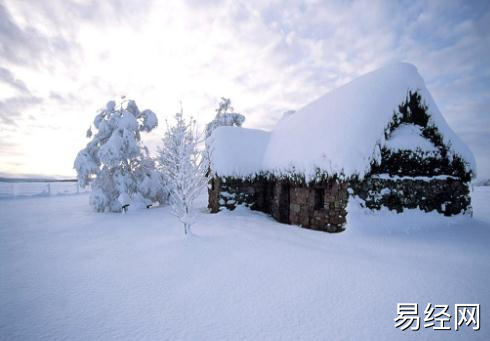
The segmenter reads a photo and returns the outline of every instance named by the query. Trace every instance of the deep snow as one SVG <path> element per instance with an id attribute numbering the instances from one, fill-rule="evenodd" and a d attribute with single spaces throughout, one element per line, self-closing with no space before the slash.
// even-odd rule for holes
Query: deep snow
<path id="1" fill-rule="evenodd" d="M 184 238 L 182 227 L 166 208 L 133 210 L 126 214 L 99 214 L 90 210 L 88 195 L 0 200 L 0 340 L 107 340 L 164 339 L 205 340 L 228 339 L 301 339 L 354 340 L 437 339 L 490 340 L 490 247 L 490 187 L 477 187 L 473 195 L 475 216 L 450 218 L 412 211 L 399 215 L 387 212 L 372 214 L 358 209 L 351 201 L 347 230 L 338 234 L 330 234 L 277 223 L 266 215 L 243 208 L 217 214 L 206 214 L 204 196 L 192 238 Z M 430 329 L 415 332 L 395 330 L 396 303 L 418 302 L 421 320 L 426 303 L 449 304 L 451 315 L 454 303 L 481 303 L 481 330 L 476 332 L 464 327 L 459 331 L 434 331 Z"/>

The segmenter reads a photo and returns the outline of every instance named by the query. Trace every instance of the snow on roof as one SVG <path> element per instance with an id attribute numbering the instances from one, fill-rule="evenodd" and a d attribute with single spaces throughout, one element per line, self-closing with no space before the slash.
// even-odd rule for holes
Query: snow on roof
<path id="1" fill-rule="evenodd" d="M 210 147 L 211 153 L 210 157 L 211 167 L 214 173 L 219 176 L 225 176 L 246 177 L 259 172 L 263 167 L 263 156 L 270 137 L 270 133 L 262 130 L 228 126 L 222 126 L 215 129 L 207 142 Z"/>
<path id="2" fill-rule="evenodd" d="M 370 161 L 377 155 L 377 144 L 384 144 L 384 129 L 392 119 L 393 113 L 405 99 L 409 90 L 418 91 L 427 105 L 432 122 L 436 125 L 443 136 L 445 144 L 451 144 L 451 149 L 469 163 L 471 169 L 475 172 L 475 163 L 473 154 L 460 140 L 445 121 L 415 66 L 407 63 L 394 63 L 360 77 L 347 84 L 328 93 L 280 122 L 271 134 L 270 141 L 264 157 L 264 168 L 275 173 L 282 173 L 294 170 L 297 173 L 304 174 L 308 178 L 313 177 L 317 168 L 324 170 L 331 174 L 343 172 L 347 177 L 355 173 L 362 175 L 369 171 Z"/>
<path id="3" fill-rule="evenodd" d="M 307 179 L 313 179 L 318 168 L 330 174 L 343 173 L 346 177 L 355 174 L 363 175 L 369 171 L 371 161 L 379 156 L 379 146 L 385 144 L 384 130 L 392 118 L 394 112 L 406 98 L 408 91 L 418 91 L 427 106 L 432 123 L 438 127 L 446 145 L 450 146 L 450 152 L 460 155 L 469 165 L 469 169 L 476 175 L 476 168 L 474 156 L 448 125 L 439 110 L 415 66 L 407 63 L 394 63 L 362 76 L 339 88 L 333 90 L 291 115 L 282 118 L 271 133 L 250 129 L 225 127 L 219 128 L 213 133 L 215 154 L 212 158 L 212 168 L 218 175 L 231 176 L 248 176 L 264 171 L 280 174 L 296 173 L 305 175 Z M 421 139 L 412 139 L 411 143 L 421 144 Z"/>

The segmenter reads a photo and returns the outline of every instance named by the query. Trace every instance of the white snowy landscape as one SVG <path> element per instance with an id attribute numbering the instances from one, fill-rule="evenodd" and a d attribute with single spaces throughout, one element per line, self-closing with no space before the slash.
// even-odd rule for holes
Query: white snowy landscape
<path id="1" fill-rule="evenodd" d="M 472 186 L 469 182 L 476 172 L 476 161 L 471 151 L 448 126 L 413 64 L 393 63 L 330 92 L 296 112 L 285 115 L 271 132 L 241 127 L 246 117 L 233 111 L 230 100 L 222 97 L 215 119 L 206 126 L 207 139 L 203 141 L 195 120 L 186 117 L 181 109 L 167 125 L 155 157 L 150 154 L 140 136 L 158 127 L 157 115 L 150 110 L 140 110 L 133 100 L 110 101 L 98 112 L 86 135 L 89 141 L 73 161 L 79 182 L 3 182 L 0 187 L 0 334 L 4 340 L 137 340 L 224 340 L 228 339 L 271 340 L 383 340 L 406 339 L 446 340 L 450 339 L 489 340 L 490 330 L 485 316 L 490 313 L 490 291 L 488 287 L 490 268 L 490 186 Z M 211 214 L 215 184 L 253 183 L 263 175 L 282 192 L 281 180 L 295 186 L 295 176 L 306 176 L 303 186 L 286 191 L 316 189 L 306 204 L 315 201 L 314 213 L 336 223 L 344 216 L 340 230 L 322 232 L 279 223 L 269 215 L 251 209 L 260 199 L 262 187 L 240 187 L 237 191 L 254 192 L 253 202 L 239 199 L 240 192 L 229 193 L 226 186 L 219 189 L 217 214 Z M 400 214 L 384 205 L 370 211 L 354 189 L 360 177 L 408 183 L 414 188 L 402 190 L 388 186 L 368 191 L 379 198 L 410 198 L 416 191 L 417 209 L 409 209 L 409 202 Z M 416 169 L 400 168 L 398 172 L 376 173 L 372 168 L 384 163 L 382 148 L 403 155 L 402 163 L 419 154 Z M 418 304 L 416 330 L 398 328 L 400 304 Z M 417 99 L 411 90 L 420 92 L 426 102 L 411 105 L 413 113 L 395 115 L 393 109 L 406 98 Z M 480 305 L 474 322 L 462 320 L 455 305 Z M 324 192 L 325 184 L 343 189 L 346 200 Z M 289 193 L 285 209 L 289 224 L 296 204 Z M 456 182 L 467 191 L 455 198 L 448 191 Z M 448 307 L 443 316 L 426 312 L 431 307 Z M 329 220 L 321 226 L 304 226 L 328 231 Z M 325 133 L 325 127 L 339 126 L 335 133 Z M 434 330 L 432 320 L 449 330 Z M 322 190 L 320 207 L 316 207 L 318 189 Z M 446 205 L 456 207 L 458 214 L 446 210 Z M 339 138 L 346 134 L 352 137 L 345 143 Z M 413 123 L 417 116 L 426 123 Z M 425 210 L 426 196 L 432 196 Z M 324 205 L 325 198 L 334 202 Z"/>
<path id="2" fill-rule="evenodd" d="M 490 62 L 490 0 L 392 0 L 176 0 L 66 0 L 32 1 L 0 0 L 0 341 L 115 340 L 388 340 L 490 340 Z"/>
<path id="3" fill-rule="evenodd" d="M 375 213 L 358 208 L 353 200 L 349 205 L 349 220 L 345 233 L 330 234 L 278 223 L 264 214 L 242 208 L 214 215 L 207 213 L 205 195 L 201 195 L 198 205 L 200 212 L 191 237 L 183 236 L 181 223 L 170 213 L 168 207 L 134 210 L 126 214 L 96 213 L 87 204 L 87 195 L 7 199 L 0 202 L 0 339 L 5 340 L 131 340 L 142 339 L 177 340 L 256 339 L 367 340 L 425 339 L 430 340 L 489 340 L 490 332 L 487 317 L 490 312 L 490 291 L 488 287 L 490 268 L 490 187 L 475 187 L 473 193 L 474 217 L 462 216 L 448 218 L 436 213 L 428 214 L 415 210 L 400 214 L 383 211 Z M 455 332 L 453 317 L 450 331 L 435 331 L 430 328 L 417 331 L 395 329 L 396 305 L 403 302 L 418 303 L 421 316 L 427 303 L 450 305 L 449 314 L 456 303 L 481 303 L 481 327 L 478 332 L 464 326 Z"/>

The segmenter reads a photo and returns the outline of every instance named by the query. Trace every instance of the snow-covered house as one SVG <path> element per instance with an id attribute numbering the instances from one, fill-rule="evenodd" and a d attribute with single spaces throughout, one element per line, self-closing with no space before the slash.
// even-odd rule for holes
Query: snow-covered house
<path id="1" fill-rule="evenodd" d="M 366 206 L 372 209 L 378 209 L 384 206 L 399 211 L 405 208 L 419 208 L 427 212 L 435 210 L 447 216 L 470 211 L 469 183 L 475 172 L 474 156 L 448 125 L 438 109 L 415 66 L 405 63 L 394 63 L 360 77 L 345 85 L 330 92 L 296 112 L 284 116 L 271 132 L 235 127 L 221 127 L 215 130 L 208 141 L 210 148 L 211 177 L 209 187 L 209 207 L 212 213 L 224 208 L 232 209 L 241 203 L 270 214 L 278 221 L 331 232 L 342 230 L 345 223 L 347 202 L 350 195 L 355 195 L 363 199 Z"/>

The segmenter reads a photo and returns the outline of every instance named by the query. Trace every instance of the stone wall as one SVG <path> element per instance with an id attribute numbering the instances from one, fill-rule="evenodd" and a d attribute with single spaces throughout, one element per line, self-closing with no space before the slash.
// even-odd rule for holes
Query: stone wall
<path id="1" fill-rule="evenodd" d="M 313 229 L 331 232 L 343 231 L 347 213 L 346 209 L 348 197 L 347 187 L 347 183 L 336 181 L 327 181 L 311 186 L 298 186 L 291 188 L 290 195 L 290 208 L 289 217 L 290 223 Z"/>
<path id="2" fill-rule="evenodd" d="M 212 213 L 216 213 L 225 208 L 233 211 L 238 205 L 244 205 L 253 209 L 257 209 L 262 210 L 265 205 L 263 194 L 266 181 L 258 179 L 253 181 L 249 180 L 234 179 L 229 177 L 223 178 L 216 177 L 211 179 L 208 184 L 208 192 L 209 198 L 208 207 Z"/>
<path id="3" fill-rule="evenodd" d="M 346 220 L 346 208 L 348 196 L 347 183 L 335 180 L 327 181 L 311 186 L 292 184 L 287 181 L 272 179 L 258 178 L 252 181 L 229 178 L 215 178 L 210 181 L 208 188 L 209 196 L 209 208 L 211 212 L 215 213 L 224 208 L 232 210 L 238 205 L 244 205 L 252 209 L 271 214 L 279 222 L 298 225 L 308 228 L 331 232 L 342 231 Z M 322 207 L 317 207 L 320 202 Z M 321 194 L 321 199 L 317 196 Z"/>
<path id="4" fill-rule="evenodd" d="M 221 183 L 220 178 L 216 177 L 214 177 L 209 179 L 208 184 L 208 209 L 209 209 L 211 213 L 216 213 L 220 211 L 219 198 L 220 189 L 220 185 Z"/>
<path id="5" fill-rule="evenodd" d="M 471 200 L 467 183 L 453 178 L 443 179 L 434 178 L 429 181 L 415 178 L 406 178 L 396 179 L 378 178 L 374 176 L 361 181 L 353 181 L 349 184 L 355 194 L 365 201 L 366 207 L 373 209 L 379 209 L 383 206 L 401 213 L 404 208 L 418 208 L 426 212 L 437 210 L 436 211 L 448 216 L 465 212 L 471 212 Z"/>
<path id="6" fill-rule="evenodd" d="M 352 193 L 363 199 L 366 207 L 372 209 L 379 209 L 383 207 L 401 212 L 406 208 L 418 208 L 426 212 L 436 211 L 447 216 L 462 213 L 471 213 L 471 199 L 469 193 L 468 183 L 450 177 L 446 179 L 434 178 L 430 180 L 405 177 L 399 178 L 391 178 L 372 176 L 362 180 L 352 180 L 348 182 L 330 179 L 310 186 L 296 184 L 274 179 L 258 178 L 254 180 L 243 180 L 231 178 L 215 178 L 210 180 L 208 188 L 209 194 L 209 209 L 213 214 L 223 209 L 233 210 L 238 205 L 242 205 L 270 214 L 279 222 L 298 225 L 307 228 L 330 232 L 338 232 L 344 229 L 347 213 L 346 209 L 350 187 Z"/>

